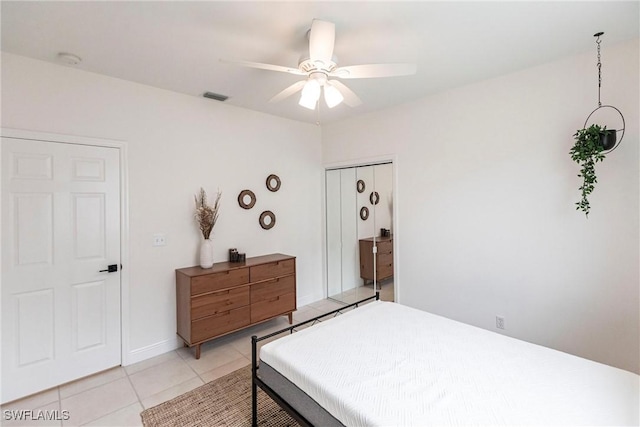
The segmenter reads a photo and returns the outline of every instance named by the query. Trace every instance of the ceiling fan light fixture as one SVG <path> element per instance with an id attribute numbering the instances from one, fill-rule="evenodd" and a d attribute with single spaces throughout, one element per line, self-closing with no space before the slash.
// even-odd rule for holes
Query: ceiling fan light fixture
<path id="1" fill-rule="evenodd" d="M 320 96 L 321 87 L 318 81 L 314 79 L 309 79 L 306 83 L 302 90 L 301 99 L 300 97 L 299 105 L 314 111 L 317 102 Z"/>
<path id="2" fill-rule="evenodd" d="M 340 104 L 344 100 L 343 96 L 338 89 L 327 82 L 324 86 L 324 98 L 326 103 L 329 108 L 332 108 Z"/>
<path id="3" fill-rule="evenodd" d="M 285 66 L 244 61 L 225 61 L 248 67 L 292 74 L 307 77 L 288 86 L 270 99 L 270 103 L 278 102 L 295 94 L 302 91 L 298 104 L 310 110 L 315 110 L 323 91 L 326 105 L 331 108 L 342 103 L 350 107 L 356 107 L 362 104 L 361 99 L 347 86 L 337 79 L 360 79 L 415 75 L 417 68 L 415 64 L 405 63 L 380 63 L 345 66 L 338 67 L 338 60 L 334 54 L 335 40 L 335 24 L 313 18 L 311 28 L 307 33 L 308 41 L 308 51 L 302 53 L 298 62 L 298 69 Z"/>

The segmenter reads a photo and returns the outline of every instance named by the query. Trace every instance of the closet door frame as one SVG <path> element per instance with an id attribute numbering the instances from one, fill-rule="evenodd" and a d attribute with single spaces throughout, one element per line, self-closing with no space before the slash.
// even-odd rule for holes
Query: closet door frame
<path id="1" fill-rule="evenodd" d="M 393 197 L 393 204 L 392 208 L 393 216 L 392 222 L 393 226 L 394 252 L 393 250 L 394 266 L 394 301 L 401 303 L 401 263 L 399 259 L 399 255 L 401 242 L 401 230 L 398 219 L 399 208 L 401 204 L 401 195 L 398 189 L 398 176 L 399 164 L 397 154 L 390 154 L 381 156 L 367 157 L 345 161 L 328 163 L 324 165 L 322 202 L 323 246 L 323 288 L 324 298 L 328 297 L 328 283 L 327 270 L 328 266 L 327 253 L 327 231 L 326 227 L 327 223 L 326 206 L 326 172 L 330 170 L 354 167 L 374 166 L 380 164 L 391 163 L 393 167 L 393 181 L 392 185 Z"/>

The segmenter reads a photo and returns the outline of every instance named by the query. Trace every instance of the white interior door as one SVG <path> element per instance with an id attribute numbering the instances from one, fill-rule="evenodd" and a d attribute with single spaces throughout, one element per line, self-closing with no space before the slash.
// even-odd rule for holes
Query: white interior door
<path id="1" fill-rule="evenodd" d="M 6 402 L 121 364 L 120 305 L 120 182 L 119 148 L 112 148 L 8 138 L 2 138 L 2 350 L 2 372 L 1 401 Z M 117 265 L 117 271 L 107 273 L 108 265 Z"/>

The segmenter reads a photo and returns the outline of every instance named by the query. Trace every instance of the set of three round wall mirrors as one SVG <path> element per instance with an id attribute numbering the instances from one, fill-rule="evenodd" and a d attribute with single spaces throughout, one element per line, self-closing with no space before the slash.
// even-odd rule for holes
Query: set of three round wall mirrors
<path id="1" fill-rule="evenodd" d="M 249 189 L 245 189 L 240 192 L 238 196 L 238 202 L 240 207 L 247 210 L 253 208 L 257 201 L 255 193 Z M 266 230 L 272 229 L 276 222 L 276 216 L 272 211 L 266 210 L 261 213 L 259 217 L 259 223 L 262 228 Z M 266 187 L 271 192 L 277 192 L 281 186 L 281 180 L 276 174 L 270 174 L 266 180 Z"/>
<path id="2" fill-rule="evenodd" d="M 376 190 L 370 193 L 369 199 L 371 204 L 375 206 L 379 203 L 380 199 L 379 193 Z M 365 221 L 369 218 L 369 208 L 365 206 L 362 206 L 359 213 L 361 220 Z M 362 180 L 358 180 L 356 185 L 357 193 L 363 193 L 366 188 L 366 183 Z"/>

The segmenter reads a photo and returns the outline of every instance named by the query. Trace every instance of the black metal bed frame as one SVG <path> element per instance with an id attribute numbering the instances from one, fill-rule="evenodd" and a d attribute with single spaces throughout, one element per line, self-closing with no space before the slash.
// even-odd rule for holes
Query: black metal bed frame
<path id="1" fill-rule="evenodd" d="M 314 426 L 310 422 L 275 391 L 260 379 L 258 372 L 257 344 L 259 342 L 287 332 L 291 334 L 298 331 L 295 329 L 308 324 L 313 325 L 322 321 L 328 317 L 335 317 L 340 314 L 345 310 L 352 307 L 359 307 L 359 305 L 371 300 L 379 300 L 379 291 L 375 295 L 313 318 L 282 329 L 264 336 L 259 337 L 255 335 L 251 337 L 252 343 L 252 426 L 257 427 L 257 415 L 258 405 L 257 400 L 258 386 L 284 410 L 302 426 Z"/>

